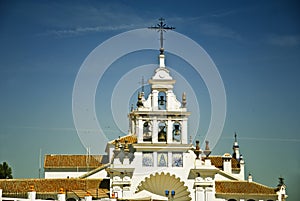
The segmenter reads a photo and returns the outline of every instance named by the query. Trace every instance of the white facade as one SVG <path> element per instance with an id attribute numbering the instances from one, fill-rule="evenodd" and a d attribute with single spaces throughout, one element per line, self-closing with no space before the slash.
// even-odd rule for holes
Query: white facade
<path id="1" fill-rule="evenodd" d="M 166 196 L 171 200 L 187 200 L 198 201 L 203 200 L 207 201 L 220 200 L 246 200 L 250 199 L 259 200 L 278 200 L 279 198 L 274 191 L 272 196 L 263 193 L 255 195 L 249 191 L 239 195 L 224 193 L 218 188 L 226 182 L 231 182 L 230 185 L 248 185 L 251 189 L 261 185 L 253 182 L 249 186 L 245 180 L 245 163 L 239 151 L 239 146 L 236 137 L 233 146 L 233 156 L 227 152 L 222 156 L 209 156 L 210 152 L 208 145 L 204 151 L 200 150 L 199 143 L 195 147 L 188 142 L 188 118 L 190 114 L 185 106 L 186 104 L 186 95 L 184 93 L 180 102 L 173 92 L 175 81 L 171 76 L 169 71 L 165 66 L 165 57 L 162 52 L 159 56 L 159 65 L 149 83 L 151 86 L 151 92 L 146 98 L 144 92 L 138 94 L 137 108 L 132 110 L 129 115 L 130 127 L 128 135 L 123 137 L 108 144 L 108 151 L 110 160 L 112 164 L 108 170 L 111 180 L 111 196 L 125 199 L 134 196 L 134 193 L 146 190 L 159 195 Z M 270 187 L 262 186 L 267 190 L 273 191 Z"/>
<path id="2" fill-rule="evenodd" d="M 151 92 L 146 96 L 143 91 L 138 94 L 137 107 L 132 109 L 128 115 L 130 128 L 127 135 L 108 143 L 106 150 L 108 156 L 108 160 L 105 168 L 96 169 L 89 172 L 77 172 L 49 171 L 45 171 L 45 178 L 64 178 L 68 177 L 91 178 L 106 178 L 108 174 L 110 181 L 110 198 L 114 198 L 129 200 L 134 197 L 136 193 L 145 190 L 153 194 L 168 197 L 169 200 L 180 201 L 215 201 L 230 200 L 242 201 L 253 200 L 258 201 L 269 200 L 267 201 L 284 200 L 287 196 L 285 192 L 285 186 L 283 182 L 276 188 L 268 187 L 252 181 L 252 179 L 245 180 L 245 163 L 239 149 L 236 134 L 233 146 L 233 154 L 226 153 L 221 156 L 210 156 L 210 151 L 207 141 L 205 150 L 201 151 L 198 140 L 195 146 L 188 141 L 188 120 L 190 113 L 186 107 L 187 100 L 185 92 L 179 101 L 173 91 L 175 82 L 165 64 L 165 56 L 162 50 L 159 56 L 159 66 L 158 66 L 149 82 L 151 86 Z"/>

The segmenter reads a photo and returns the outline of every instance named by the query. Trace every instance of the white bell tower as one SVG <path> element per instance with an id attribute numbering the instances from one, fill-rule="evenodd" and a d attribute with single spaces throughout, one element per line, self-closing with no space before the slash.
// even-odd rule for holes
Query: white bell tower
<path id="1" fill-rule="evenodd" d="M 165 144 L 188 144 L 188 136 L 187 125 L 190 112 L 187 112 L 186 105 L 186 95 L 183 93 L 181 102 L 177 100 L 176 96 L 173 91 L 174 85 L 176 81 L 171 76 L 169 71 L 165 65 L 165 58 L 163 46 L 163 31 L 170 29 L 175 29 L 172 27 L 167 27 L 162 22 L 156 27 L 149 27 L 152 29 L 158 29 L 161 33 L 161 44 L 159 58 L 159 65 L 151 79 L 148 81 L 151 86 L 151 92 L 146 100 L 144 92 L 139 93 L 138 97 L 137 108 L 132 110 L 129 115 L 130 124 L 131 126 L 130 130 L 132 134 L 136 135 L 138 143 Z"/>

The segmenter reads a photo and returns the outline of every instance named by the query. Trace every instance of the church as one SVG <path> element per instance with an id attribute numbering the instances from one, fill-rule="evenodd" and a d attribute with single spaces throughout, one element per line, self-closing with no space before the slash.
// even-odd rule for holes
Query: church
<path id="1" fill-rule="evenodd" d="M 107 200 L 161 200 L 184 201 L 281 201 L 287 199 L 286 187 L 281 177 L 277 187 L 270 187 L 253 181 L 251 175 L 245 175 L 245 162 L 240 150 L 237 135 L 235 134 L 231 153 L 226 152 L 222 155 L 211 155 L 208 140 L 203 151 L 200 147 L 200 142 L 196 141 L 194 145 L 189 138 L 188 121 L 191 113 L 188 109 L 188 95 L 184 93 L 178 98 L 173 91 L 176 81 L 165 64 L 166 59 L 162 42 L 162 32 L 173 27 L 167 27 L 161 22 L 158 27 L 150 27 L 159 29 L 161 36 L 161 45 L 158 57 L 158 65 L 152 76 L 148 81 L 151 88 L 150 94 L 146 94 L 142 91 L 138 93 L 136 104 L 128 114 L 129 130 L 127 134 L 109 142 L 106 147 L 106 155 L 46 155 L 44 161 L 45 180 L 44 187 L 48 181 L 59 181 L 57 185 L 64 185 L 61 183 L 71 181 L 75 182 L 82 181 L 88 182 L 97 181 L 95 185 L 90 183 L 90 189 L 94 188 L 107 190 L 102 197 L 96 197 L 96 191 L 94 191 L 93 198 Z M 79 185 L 75 186 L 70 185 L 67 190 L 74 193 L 68 197 L 78 201 L 84 197 L 78 192 L 89 191 L 88 187 Z M 0 187 L 5 192 L 3 181 L 0 181 Z M 34 181 L 31 185 L 37 185 Z"/>

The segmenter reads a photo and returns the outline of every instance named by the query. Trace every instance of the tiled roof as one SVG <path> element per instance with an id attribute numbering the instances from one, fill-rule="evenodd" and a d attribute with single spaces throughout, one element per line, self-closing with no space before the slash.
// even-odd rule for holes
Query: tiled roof
<path id="1" fill-rule="evenodd" d="M 215 184 L 215 189 L 217 194 L 246 194 L 265 195 L 276 195 L 276 188 L 272 188 L 259 184 L 255 182 L 241 181 L 216 181 Z"/>
<path id="2" fill-rule="evenodd" d="M 218 168 L 221 169 L 223 169 L 223 161 L 222 156 L 209 156 L 208 158 L 210 159 L 212 164 Z M 237 159 L 233 158 L 231 159 L 232 169 L 236 169 L 240 168 Z"/>
<path id="3" fill-rule="evenodd" d="M 128 143 L 129 144 L 133 144 L 137 143 L 137 136 L 135 135 L 127 135 L 122 137 L 121 137 L 118 139 L 120 143 L 124 144 L 125 142 L 126 139 Z M 113 140 L 108 143 L 112 144 L 115 144 L 115 140 Z"/>
<path id="4" fill-rule="evenodd" d="M 102 165 L 101 160 L 102 162 L 103 156 L 101 155 L 45 155 L 44 164 L 44 169 L 51 168 L 96 168 Z"/>
<path id="5" fill-rule="evenodd" d="M 99 189 L 100 184 L 102 180 L 103 179 L 1 179 L 0 182 L 0 189 L 3 189 L 3 193 L 10 192 L 8 193 L 19 192 L 28 192 L 31 186 L 33 185 L 36 192 L 41 193 L 55 193 L 59 192 L 59 189 L 62 188 L 66 191 L 70 191 L 81 190 L 86 192 L 89 189 L 94 190 Z M 102 191 L 103 189 L 99 191 L 103 192 Z"/>
<path id="6" fill-rule="evenodd" d="M 109 190 L 107 189 L 88 189 L 87 191 L 81 190 L 73 190 L 73 191 L 78 197 L 83 198 L 85 197 L 87 192 L 89 192 L 90 193 L 92 197 L 97 198 L 103 198 L 108 197 L 108 194 Z"/>

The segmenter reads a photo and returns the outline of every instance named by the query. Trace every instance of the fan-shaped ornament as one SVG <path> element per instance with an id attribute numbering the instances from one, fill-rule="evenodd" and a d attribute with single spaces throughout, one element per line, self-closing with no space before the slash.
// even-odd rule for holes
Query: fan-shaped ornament
<path id="1" fill-rule="evenodd" d="M 168 173 L 161 172 L 163 173 L 156 173 L 151 175 L 141 182 L 138 187 L 138 191 L 146 190 L 155 194 L 163 196 L 167 196 L 173 200 L 176 201 L 189 201 L 191 200 L 190 193 L 187 188 L 184 184 L 184 182 L 180 181 L 180 178 L 176 178 L 175 175 L 171 175 Z M 167 193 L 168 195 L 165 194 Z"/>

